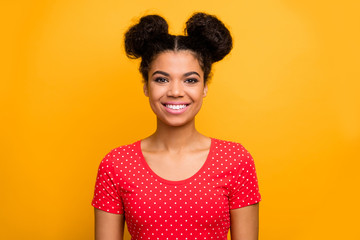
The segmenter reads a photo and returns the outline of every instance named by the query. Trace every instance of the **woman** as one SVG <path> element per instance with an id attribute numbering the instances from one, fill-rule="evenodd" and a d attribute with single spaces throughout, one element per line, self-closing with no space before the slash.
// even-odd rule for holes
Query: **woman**
<path id="1" fill-rule="evenodd" d="M 140 70 L 144 80 L 144 93 L 149 99 L 150 105 L 157 118 L 157 129 L 151 136 L 131 144 L 113 149 L 102 161 L 100 165 L 92 204 L 95 208 L 95 234 L 97 240 L 122 240 L 125 218 L 132 239 L 226 239 L 230 227 L 232 239 L 251 240 L 258 239 L 258 203 L 260 199 L 254 163 L 252 157 L 241 144 L 207 137 L 197 131 L 195 125 L 195 117 L 200 109 L 208 88 L 208 80 L 212 64 L 224 58 L 232 48 L 232 38 L 227 28 L 216 17 L 202 13 L 196 13 L 186 22 L 185 36 L 176 36 L 168 34 L 168 25 L 162 17 L 155 15 L 149 15 L 141 18 L 139 23 L 131 27 L 125 35 L 125 49 L 129 58 L 141 58 Z"/>

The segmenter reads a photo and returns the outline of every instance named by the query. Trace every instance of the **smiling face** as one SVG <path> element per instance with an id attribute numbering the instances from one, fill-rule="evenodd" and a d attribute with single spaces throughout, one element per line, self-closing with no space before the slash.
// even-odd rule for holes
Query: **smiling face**
<path id="1" fill-rule="evenodd" d="M 150 105 L 153 111 L 161 122 L 171 126 L 181 126 L 193 121 L 201 107 L 203 99 L 206 95 L 207 91 L 207 85 L 204 85 L 204 74 L 200 66 L 198 61 L 192 52 L 183 50 L 184 51 L 169 51 L 159 54 L 153 61 L 149 69 L 148 77 L 148 81 L 144 86 L 144 94 L 149 97 Z"/>

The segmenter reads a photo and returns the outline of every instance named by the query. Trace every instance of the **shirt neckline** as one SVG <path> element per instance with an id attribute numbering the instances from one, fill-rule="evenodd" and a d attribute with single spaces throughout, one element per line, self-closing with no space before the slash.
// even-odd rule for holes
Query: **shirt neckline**
<path id="1" fill-rule="evenodd" d="M 213 150 L 215 143 L 215 139 L 210 137 L 211 141 L 210 148 L 205 161 L 200 169 L 190 177 L 182 180 L 169 180 L 159 176 L 159 175 L 152 170 L 146 161 L 142 151 L 141 148 L 141 143 L 142 139 L 136 142 L 135 144 L 140 156 L 140 159 L 144 166 L 148 171 L 152 177 L 153 177 L 161 182 L 172 185 L 178 185 L 186 183 L 191 181 L 195 178 L 199 176 L 201 172 L 203 172 L 209 164 L 210 163 Z"/>

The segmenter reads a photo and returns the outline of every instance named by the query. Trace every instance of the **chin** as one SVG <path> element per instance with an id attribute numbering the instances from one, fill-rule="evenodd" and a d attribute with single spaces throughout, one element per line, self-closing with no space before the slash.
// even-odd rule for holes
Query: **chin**
<path id="1" fill-rule="evenodd" d="M 181 120 L 183 121 L 179 120 L 168 120 L 160 119 L 160 121 L 166 125 L 173 127 L 179 127 L 187 125 L 194 121 L 194 119 L 187 121 Z"/>

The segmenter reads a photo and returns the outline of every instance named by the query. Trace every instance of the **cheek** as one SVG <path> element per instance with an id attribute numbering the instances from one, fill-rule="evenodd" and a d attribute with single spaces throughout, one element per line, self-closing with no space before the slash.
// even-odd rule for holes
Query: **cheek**
<path id="1" fill-rule="evenodd" d="M 195 99 L 199 101 L 202 100 L 203 96 L 204 98 L 204 88 L 200 88 L 198 89 L 194 89 L 190 92 L 189 93 L 192 97 L 195 101 Z"/>
<path id="2" fill-rule="evenodd" d="M 164 89 L 162 88 L 150 88 L 148 93 L 149 95 L 149 100 L 150 104 L 153 109 L 157 107 L 160 103 L 162 99 L 164 96 Z"/>
<path id="3" fill-rule="evenodd" d="M 162 89 L 161 89 L 155 88 L 157 89 L 150 89 L 149 93 L 149 97 L 154 100 L 159 100 L 160 97 L 164 94 Z"/>

